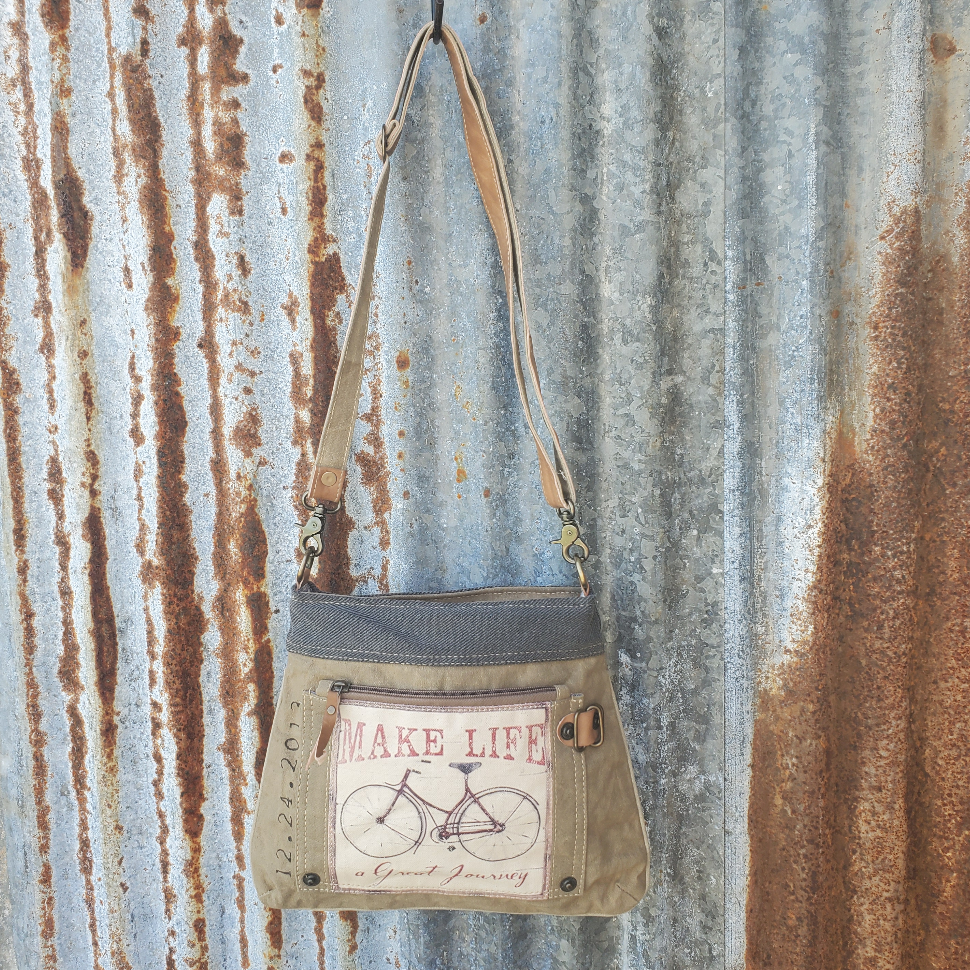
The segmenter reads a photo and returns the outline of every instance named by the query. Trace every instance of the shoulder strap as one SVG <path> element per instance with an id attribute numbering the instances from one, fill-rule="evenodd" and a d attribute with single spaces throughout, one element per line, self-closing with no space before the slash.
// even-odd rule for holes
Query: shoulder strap
<path id="1" fill-rule="evenodd" d="M 544 497 L 552 508 L 565 511 L 571 517 L 575 504 L 575 488 L 562 449 L 543 400 L 526 308 L 520 239 L 504 164 L 480 86 L 472 72 L 466 51 L 450 27 L 442 26 L 442 35 L 460 97 L 466 143 L 473 173 L 499 247 L 506 285 L 515 376 L 528 425 L 535 442 Z M 431 22 L 418 32 L 407 57 L 390 115 L 378 138 L 377 148 L 382 164 L 370 212 L 356 297 L 339 362 L 306 499 L 308 505 L 340 501 L 343 492 L 363 375 L 364 353 L 369 320 L 374 267 L 386 197 L 391 157 L 399 142 L 420 63 L 434 30 Z M 528 396 L 530 383 L 543 420 L 551 438 L 554 461 L 550 458 L 536 428 Z M 515 321 L 516 299 L 522 309 L 525 369 Z"/>

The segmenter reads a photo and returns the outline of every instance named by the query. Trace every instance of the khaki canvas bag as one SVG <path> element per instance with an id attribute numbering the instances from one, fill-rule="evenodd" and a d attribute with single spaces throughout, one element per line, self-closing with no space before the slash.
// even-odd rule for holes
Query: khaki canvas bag
<path id="1" fill-rule="evenodd" d="M 305 503 L 313 512 L 300 536 L 304 557 L 292 597 L 287 661 L 263 772 L 250 847 L 252 874 L 261 899 L 268 907 L 324 910 L 422 908 L 575 915 L 614 915 L 631 909 L 647 890 L 649 851 L 624 734 L 607 666 L 598 612 L 582 567 L 588 551 L 576 523 L 574 484 L 542 399 L 526 313 L 519 237 L 501 153 L 466 52 L 450 27 L 439 27 L 458 88 L 471 166 L 500 248 L 509 308 L 514 368 L 529 428 L 536 442 L 543 496 L 559 516 L 561 554 L 578 569 L 578 587 L 482 589 L 441 594 L 337 595 L 317 590 L 308 579 L 314 558 L 322 552 L 324 521 L 341 503 L 362 378 L 372 279 L 392 154 L 398 144 L 420 61 L 436 27 L 429 23 L 413 41 L 390 116 L 377 141 L 382 166 L 372 204 L 358 289 Z M 527 379 L 552 442 L 552 459 L 541 441 L 530 410 Z M 523 316 L 524 354 L 520 351 L 514 314 L 517 299 Z"/>

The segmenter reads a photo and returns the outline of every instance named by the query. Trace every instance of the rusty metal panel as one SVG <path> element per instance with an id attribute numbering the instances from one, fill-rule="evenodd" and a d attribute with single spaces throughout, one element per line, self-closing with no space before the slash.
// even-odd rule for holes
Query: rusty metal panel
<path id="1" fill-rule="evenodd" d="M 959 967 L 968 949 L 968 670 L 966 209 L 967 29 L 962 5 L 935 1 L 757 4 L 625 0 L 612 4 L 450 1 L 445 16 L 467 44 L 506 155 L 523 236 L 532 316 L 547 397 L 573 463 L 596 558 L 592 566 L 654 852 L 652 892 L 630 915 L 605 921 L 442 913 L 275 913 L 262 908 L 249 879 L 245 848 L 280 674 L 299 505 L 361 259 L 363 224 L 378 164 L 373 145 L 423 8 L 388 3 L 5 0 L 0 17 L 0 397 L 3 434 L 0 657 L 7 675 L 0 719 L 0 968 L 299 967 L 520 968 Z M 375 288 L 375 321 L 345 514 L 331 535 L 321 581 L 338 590 L 407 590 L 562 581 L 511 378 L 498 261 L 463 150 L 456 98 L 441 48 L 429 50 L 392 178 Z"/>
<path id="2" fill-rule="evenodd" d="M 970 949 L 967 909 L 968 727 L 966 489 L 967 376 L 965 155 L 968 97 L 966 8 L 963 4 L 851 3 L 732 9 L 725 39 L 739 57 L 727 68 L 726 101 L 728 163 L 725 392 L 726 738 L 739 742 L 726 767 L 726 960 L 730 967 L 963 967 Z"/>
<path id="3" fill-rule="evenodd" d="M 494 114 L 519 206 L 544 380 L 585 498 L 582 516 L 595 541 L 596 575 L 655 852 L 655 892 L 624 919 L 573 921 L 451 914 L 279 914 L 263 909 L 248 878 L 246 843 L 279 678 L 300 495 L 320 426 L 361 251 L 363 225 L 377 166 L 374 146 L 407 46 L 425 11 L 388 4 L 208 2 L 9 2 L 3 8 L 0 325 L 4 440 L 2 658 L 12 677 L 2 707 L 4 832 L 14 960 L 18 968 L 404 966 L 563 967 L 577 964 L 717 966 L 721 958 L 721 323 L 722 173 L 721 9 L 704 5 L 451 4 L 447 17 L 466 41 Z M 457 101 L 440 47 L 428 55 L 393 180 L 379 262 L 373 337 L 347 510 L 330 540 L 322 581 L 339 590 L 434 589 L 498 582 L 560 582 L 569 575 L 554 554 L 510 375 L 498 263 L 462 147 Z"/>

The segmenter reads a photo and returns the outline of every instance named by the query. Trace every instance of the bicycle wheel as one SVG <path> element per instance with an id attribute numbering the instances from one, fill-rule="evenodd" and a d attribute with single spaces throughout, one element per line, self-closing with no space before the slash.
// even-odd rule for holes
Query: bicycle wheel
<path id="1" fill-rule="evenodd" d="M 534 799 L 525 792 L 514 789 L 497 788 L 476 794 L 476 799 L 470 799 L 460 814 L 457 825 L 460 842 L 469 853 L 484 861 L 501 861 L 515 858 L 527 852 L 536 842 L 541 824 L 538 806 Z"/>
<path id="2" fill-rule="evenodd" d="M 397 789 L 382 785 L 367 785 L 356 790 L 345 800 L 340 817 L 341 830 L 349 842 L 359 851 L 371 857 L 387 858 L 399 855 L 417 847 L 424 837 L 425 823 L 424 812 L 406 791 L 398 795 Z"/>

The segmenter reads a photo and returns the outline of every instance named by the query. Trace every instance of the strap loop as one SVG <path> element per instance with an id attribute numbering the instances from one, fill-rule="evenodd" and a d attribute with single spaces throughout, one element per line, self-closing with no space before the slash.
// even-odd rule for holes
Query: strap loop
<path id="1" fill-rule="evenodd" d="M 383 163 L 387 162 L 397 145 L 403 132 L 403 125 L 396 118 L 391 118 L 383 125 L 378 138 L 376 148 L 378 156 Z"/>

